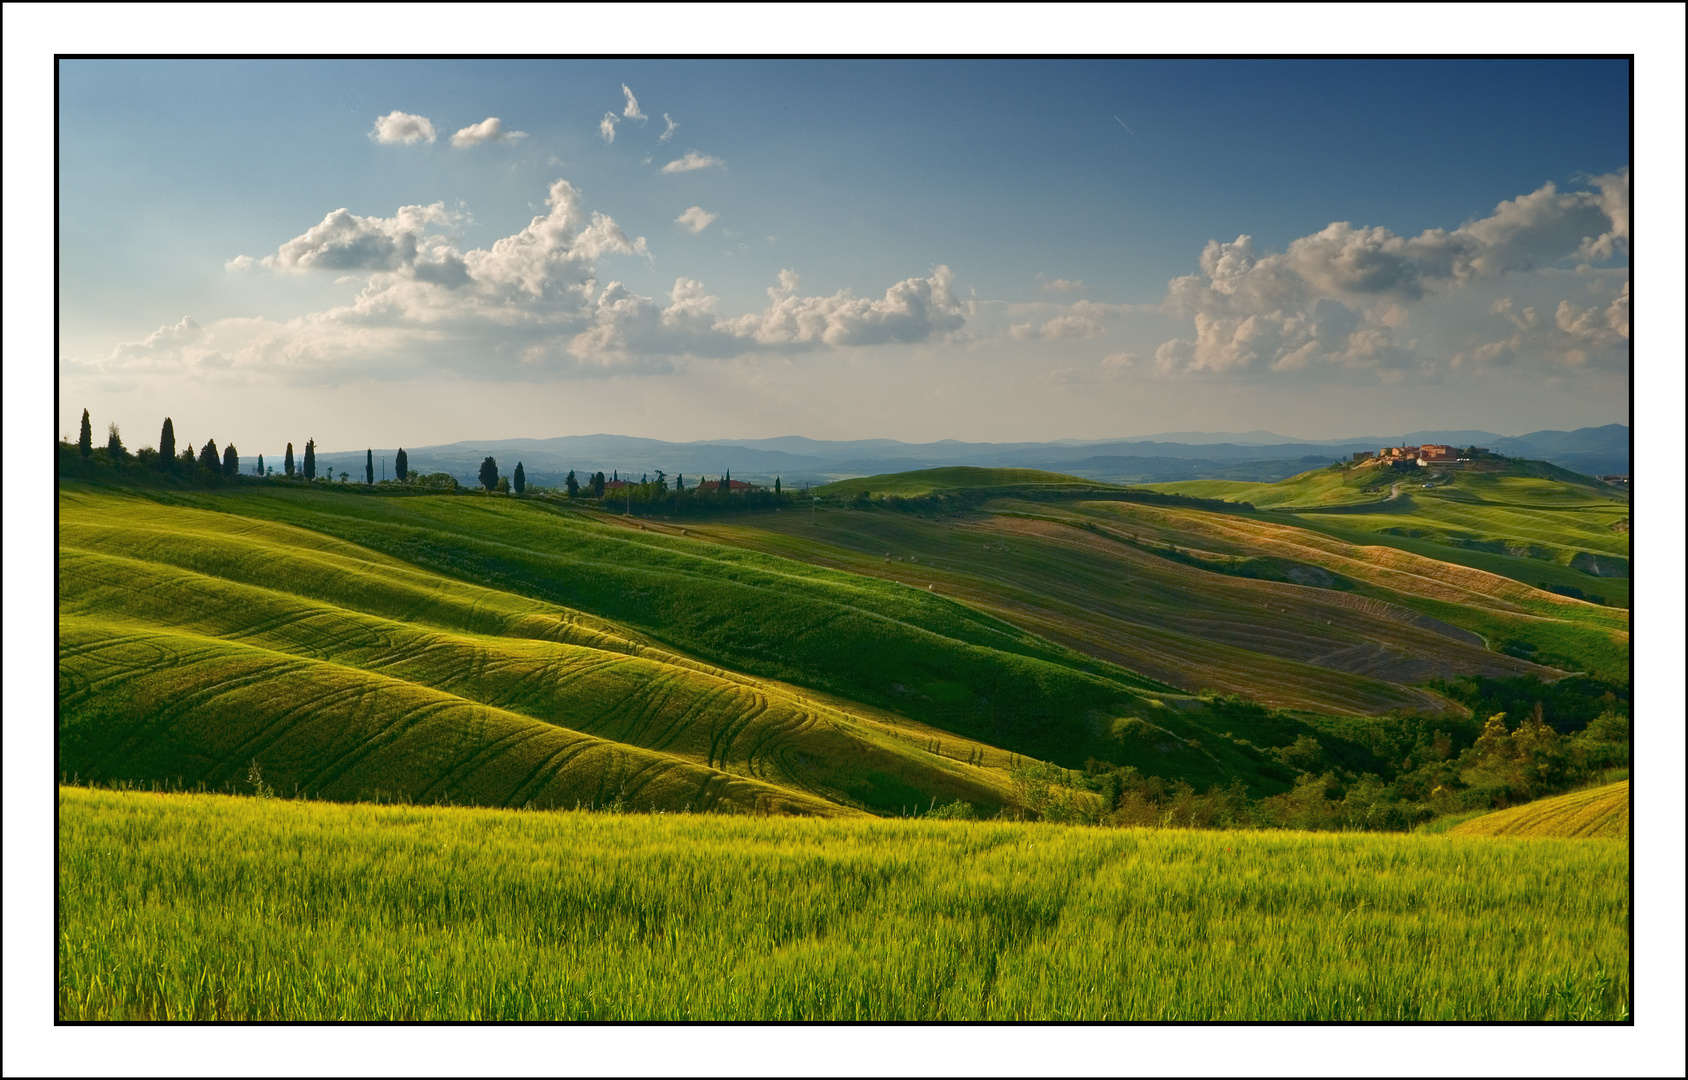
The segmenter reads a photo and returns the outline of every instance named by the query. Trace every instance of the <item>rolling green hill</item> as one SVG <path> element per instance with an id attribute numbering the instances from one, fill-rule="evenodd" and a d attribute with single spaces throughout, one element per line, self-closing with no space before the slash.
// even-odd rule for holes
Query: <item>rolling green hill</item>
<path id="1" fill-rule="evenodd" d="M 923 589 L 729 548 L 675 530 L 635 529 L 532 502 L 442 496 L 390 498 L 296 489 L 138 494 L 68 484 L 60 491 L 60 770 L 85 776 L 237 784 L 255 757 L 271 783 L 340 799 L 385 794 L 495 805 L 567 805 L 623 799 L 642 807 L 756 806 L 815 813 L 861 808 L 883 813 L 958 798 L 988 813 L 1015 800 L 1007 773 L 1024 754 L 1075 767 L 1091 756 L 1204 787 L 1239 779 L 1260 794 L 1281 790 L 1289 777 L 1250 744 L 1213 738 L 1206 705 Z"/>
<path id="2" fill-rule="evenodd" d="M 67 494 L 60 503 L 60 767 L 87 777 L 186 778 L 215 785 L 244 777 L 249 760 L 259 759 L 271 784 L 342 798 L 387 796 L 496 805 L 601 803 L 620 798 L 632 805 L 674 809 L 732 805 L 814 813 L 842 812 L 852 805 L 881 811 L 938 796 L 997 807 L 1009 801 L 1002 752 L 869 709 L 841 710 L 825 698 L 697 662 L 580 612 L 450 580 L 306 530 L 135 499 Z"/>
<path id="3" fill-rule="evenodd" d="M 1448 830 L 1449 835 L 1465 836 L 1627 839 L 1630 835 L 1630 781 L 1626 780 L 1609 785 L 1547 798 L 1473 818 Z"/>
<path id="4" fill-rule="evenodd" d="M 1159 491 L 1249 503 L 1259 509 L 1294 515 L 1301 526 L 1350 539 L 1364 536 L 1372 543 L 1390 545 L 1509 576 L 1532 585 L 1562 589 L 1572 596 L 1600 596 L 1615 606 L 1627 606 L 1629 597 L 1629 500 L 1625 493 L 1545 462 L 1510 461 L 1479 471 L 1430 469 L 1330 468 L 1315 470 L 1274 484 L 1202 481 L 1147 485 Z"/>
<path id="5" fill-rule="evenodd" d="M 1088 759 L 1206 788 L 1239 780 L 1254 797 L 1282 792 L 1296 779 L 1275 750 L 1313 734 L 1345 761 L 1371 753 L 1320 717 L 1365 716 L 1406 709 L 1464 714 L 1426 681 L 1457 676 L 1556 678 L 1568 670 L 1627 680 L 1628 612 L 1529 587 L 1509 577 L 1315 527 L 1342 516 L 1215 509 L 1033 471 L 934 470 L 884 484 L 886 491 L 976 493 L 964 506 L 826 497 L 812 509 L 679 524 L 582 510 L 560 500 L 421 495 L 278 484 L 136 491 L 66 481 L 60 490 L 61 769 L 86 776 L 237 784 L 254 757 L 272 782 L 341 799 L 385 794 L 496 805 L 626 802 L 661 808 L 729 806 L 813 813 L 890 812 L 957 798 L 986 813 L 1016 804 L 1014 769 L 1023 756 L 1077 769 Z M 1536 499 L 1581 508 L 1580 495 L 1524 487 Z M 1300 714 L 1231 707 L 1225 693 Z"/>
<path id="6" fill-rule="evenodd" d="M 993 496 L 965 514 L 937 517 L 833 504 L 810 514 L 766 515 L 693 527 L 699 536 L 818 564 L 932 588 L 1034 633 L 1191 692 L 1208 689 L 1244 694 L 1271 705 L 1330 713 L 1374 713 L 1404 707 L 1436 709 L 1444 703 L 1418 684 L 1451 674 L 1534 675 L 1551 679 L 1562 669 L 1627 680 L 1628 613 L 1532 588 L 1505 577 L 1385 546 L 1347 543 L 1277 514 L 1217 513 L 1192 507 L 1145 504 L 1077 493 L 1058 500 Z"/>

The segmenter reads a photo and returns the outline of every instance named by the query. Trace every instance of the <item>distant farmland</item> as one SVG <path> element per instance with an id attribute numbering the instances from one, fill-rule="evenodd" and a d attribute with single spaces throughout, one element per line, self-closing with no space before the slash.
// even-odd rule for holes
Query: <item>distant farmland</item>
<path id="1" fill-rule="evenodd" d="M 1629 1014 L 1627 848 L 1622 843 L 1425 836 L 1105 830 L 1050 825 L 450 810 L 60 788 L 58 1019 L 455 1020 L 651 1019 L 932 1020 L 1622 1020 Z"/>
<path id="2" fill-rule="evenodd" d="M 1468 836 L 1627 839 L 1630 835 L 1630 781 L 1626 780 L 1609 785 L 1547 798 L 1473 818 L 1448 830 L 1450 835 Z"/>
<path id="3" fill-rule="evenodd" d="M 936 590 L 1040 636 L 1191 692 L 1209 688 L 1243 694 L 1272 705 L 1320 712 L 1377 713 L 1393 708 L 1439 708 L 1440 701 L 1418 685 L 1433 676 L 1460 674 L 1556 676 L 1554 670 L 1588 671 L 1611 679 L 1628 680 L 1629 613 L 1535 588 L 1503 575 L 1375 543 L 1338 539 L 1284 514 L 1225 513 L 1074 495 L 1059 501 L 1020 499 L 1007 491 L 960 514 L 928 515 L 842 507 L 697 526 L 693 532 L 717 541 Z M 894 477 L 870 479 L 894 487 Z"/>

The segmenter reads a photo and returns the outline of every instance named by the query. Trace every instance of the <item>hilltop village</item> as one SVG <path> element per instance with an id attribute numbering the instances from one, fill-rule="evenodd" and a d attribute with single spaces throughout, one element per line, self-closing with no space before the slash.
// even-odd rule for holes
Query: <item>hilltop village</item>
<path id="1" fill-rule="evenodd" d="M 1431 466 L 1445 467 L 1474 466 L 1477 462 L 1486 461 L 1498 464 L 1505 459 L 1486 448 L 1472 446 L 1462 449 L 1448 445 L 1426 444 L 1382 448 L 1375 452 L 1368 451 L 1353 453 L 1351 468 L 1364 468 L 1378 466 L 1396 467 Z"/>

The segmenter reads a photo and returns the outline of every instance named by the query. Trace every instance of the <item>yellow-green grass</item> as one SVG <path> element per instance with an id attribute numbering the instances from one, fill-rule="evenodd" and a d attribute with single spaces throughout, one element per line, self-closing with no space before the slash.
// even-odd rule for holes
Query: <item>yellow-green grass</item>
<path id="1" fill-rule="evenodd" d="M 56 1013 L 59 1019 L 671 1020 L 1618 1020 L 1629 1011 L 1627 851 L 1621 843 L 1452 837 L 1126 830 L 992 823 L 525 812 L 356 805 L 60 788 Z"/>
<path id="2" fill-rule="evenodd" d="M 1627 839 L 1630 835 L 1631 781 L 1626 781 L 1543 799 L 1477 817 L 1448 829 L 1449 835 L 1474 837 Z"/>
<path id="3" fill-rule="evenodd" d="M 1538 633 L 1561 613 L 1611 622 L 1564 627 L 1611 651 L 1627 650 L 1627 614 L 1528 588 L 1510 580 L 1381 547 L 1366 550 L 1272 519 L 1104 500 L 1052 503 L 1003 500 L 986 505 L 986 513 L 936 520 L 892 512 L 833 509 L 810 515 L 771 516 L 693 527 L 699 536 L 824 565 L 934 588 L 1021 627 L 1186 690 L 1212 689 L 1242 693 L 1269 704 L 1318 712 L 1377 713 L 1401 707 L 1441 708 L 1441 700 L 1416 685 L 1435 674 L 1554 675 L 1550 670 L 1487 648 L 1481 636 L 1461 628 L 1462 622 L 1504 620 L 1507 632 Z M 1232 556 L 1275 558 L 1283 575 L 1345 588 L 1241 577 L 1218 570 Z M 1204 557 L 1186 561 L 1168 557 L 1167 544 Z M 1423 609 L 1439 599 L 1435 618 Z"/>
<path id="4" fill-rule="evenodd" d="M 60 770 L 90 777 L 222 784 L 240 780 L 256 758 L 272 785 L 336 798 L 387 797 L 497 805 L 601 804 L 618 798 L 638 807 L 757 807 L 801 813 L 846 813 L 851 805 L 890 813 L 919 801 L 962 799 L 988 810 L 1011 800 L 1008 753 L 886 713 L 697 662 L 603 621 L 553 605 L 440 577 L 344 542 L 286 526 L 146 502 L 69 500 L 60 506 Z"/>
<path id="5" fill-rule="evenodd" d="M 1491 649 L 1504 649 L 1560 670 L 1584 671 L 1618 683 L 1628 681 L 1630 616 L 1626 609 L 1604 606 L 1535 588 L 1503 573 L 1432 557 L 1451 550 L 1426 544 L 1420 554 L 1369 540 L 1386 539 L 1371 534 L 1323 528 L 1319 517 L 1310 514 L 1286 521 L 1277 514 L 1227 514 L 1101 501 L 1077 504 L 1074 510 L 1150 545 L 1171 545 L 1209 565 L 1222 568 L 1227 560 L 1267 556 L 1326 571 L 1352 584 L 1356 603 L 1362 598 L 1396 604 L 1479 635 Z"/>
<path id="6" fill-rule="evenodd" d="M 1202 788 L 1239 779 L 1260 795 L 1282 790 L 1284 779 L 1259 753 L 1229 740 L 1214 745 L 1200 732 L 1204 707 L 1176 690 L 1006 623 L 933 591 L 709 542 L 678 527 L 635 521 L 632 525 L 516 500 L 437 497 L 386 499 L 325 492 L 214 492 L 145 498 L 69 486 L 61 496 L 61 524 L 113 529 L 114 543 L 128 545 L 127 528 L 173 508 L 158 501 L 167 497 L 231 523 L 231 529 L 285 522 L 371 548 L 419 569 L 584 612 L 713 668 L 804 687 L 802 695 L 833 695 L 855 716 L 888 709 L 906 731 L 929 735 L 935 756 L 996 766 L 1007 756 L 991 749 L 1053 761 L 1073 769 L 1092 756 Z M 920 792 L 870 776 L 874 787 L 859 801 L 893 811 Z M 1139 716 L 1164 736 L 1145 746 L 1128 745 L 1112 734 L 1114 720 Z M 161 546 L 171 552 L 194 545 L 171 542 Z"/>
<path id="7" fill-rule="evenodd" d="M 1222 481 L 1196 481 L 1149 485 L 1156 490 L 1242 502 L 1281 513 L 1300 511 L 1299 520 L 1311 528 L 1374 534 L 1376 543 L 1406 546 L 1400 540 L 1416 540 L 1459 553 L 1442 556 L 1461 563 L 1476 555 L 1476 564 L 1533 584 L 1571 585 L 1619 604 L 1628 602 L 1629 503 L 1621 494 L 1543 462 L 1513 462 L 1498 471 L 1390 470 L 1377 469 L 1317 470 L 1271 484 Z"/>
<path id="8" fill-rule="evenodd" d="M 1074 476 L 1032 469 L 1012 468 L 942 467 L 930 469 L 841 480 L 812 490 L 816 495 L 851 497 L 864 491 L 873 495 L 919 496 L 941 491 L 961 491 L 1004 487 L 1117 489 L 1117 486 Z"/>

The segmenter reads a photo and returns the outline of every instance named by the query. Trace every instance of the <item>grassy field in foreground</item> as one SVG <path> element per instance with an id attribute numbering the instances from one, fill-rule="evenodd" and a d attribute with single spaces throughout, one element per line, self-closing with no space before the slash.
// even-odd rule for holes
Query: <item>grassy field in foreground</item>
<path id="1" fill-rule="evenodd" d="M 1450 829 L 1448 835 L 1481 837 L 1529 837 L 1627 839 L 1630 835 L 1630 781 L 1626 780 L 1604 786 L 1548 798 L 1473 818 Z"/>
<path id="2" fill-rule="evenodd" d="M 60 788 L 59 797 L 58 1019 L 1067 1019 L 1618 1020 L 1629 1013 L 1627 849 L 1621 843 L 1382 835 L 1111 830 L 992 823 L 557 813 L 368 806 Z"/>

